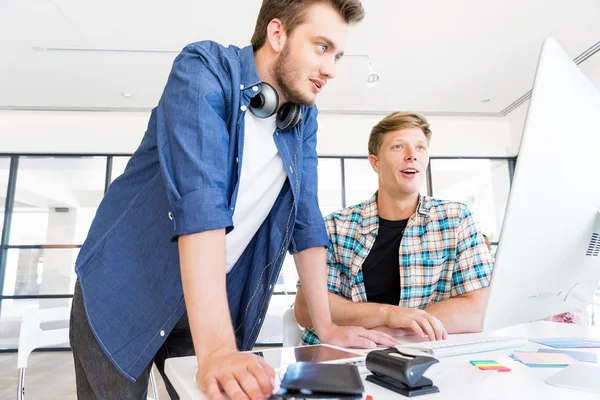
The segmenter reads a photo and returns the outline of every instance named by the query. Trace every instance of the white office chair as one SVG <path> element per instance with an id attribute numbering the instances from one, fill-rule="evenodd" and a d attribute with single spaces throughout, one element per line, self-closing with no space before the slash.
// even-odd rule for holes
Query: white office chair
<path id="1" fill-rule="evenodd" d="M 283 318 L 283 347 L 298 346 L 300 345 L 303 329 L 299 325 L 294 315 L 294 311 L 293 307 L 284 311 Z"/>
<path id="2" fill-rule="evenodd" d="M 64 307 L 62 308 L 57 308 L 39 309 L 25 315 L 22 320 L 19 339 L 18 352 L 18 366 L 19 375 L 17 399 L 24 400 L 25 396 L 25 372 L 29 355 L 34 349 L 56 345 L 63 345 L 69 342 L 69 328 L 49 329 L 42 329 L 41 325 L 45 323 L 54 322 L 60 322 L 64 321 L 68 323 L 70 318 L 70 307 Z M 149 400 L 158 400 L 158 394 L 153 368 L 150 374 L 150 382 L 152 389 L 153 397 L 148 397 Z"/>

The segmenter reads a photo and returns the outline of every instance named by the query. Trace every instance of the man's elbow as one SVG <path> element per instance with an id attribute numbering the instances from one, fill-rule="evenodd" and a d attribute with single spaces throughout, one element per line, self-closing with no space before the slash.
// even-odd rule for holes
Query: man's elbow
<path id="1" fill-rule="evenodd" d="M 488 292 L 488 288 L 484 288 L 478 290 L 471 293 L 471 298 L 469 299 L 471 303 L 472 314 L 471 329 L 472 332 L 481 332 L 483 329 L 483 321 L 487 302 Z"/>
<path id="2" fill-rule="evenodd" d="M 303 299 L 299 299 L 297 295 L 294 307 L 294 315 L 299 325 L 303 327 L 308 328 L 312 327 L 312 323 L 309 311 L 307 306 Z"/>

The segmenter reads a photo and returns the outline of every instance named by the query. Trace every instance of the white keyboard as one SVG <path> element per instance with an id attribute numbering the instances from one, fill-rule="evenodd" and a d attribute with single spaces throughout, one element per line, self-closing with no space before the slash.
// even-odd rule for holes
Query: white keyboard
<path id="1" fill-rule="evenodd" d="M 429 354 L 437 358 L 456 356 L 512 348 L 520 347 L 528 344 L 527 338 L 521 337 L 514 337 L 491 336 L 487 337 L 482 337 L 460 340 L 443 340 L 430 342 L 410 343 L 403 344 L 395 347 L 402 349 L 412 349 L 421 351 Z"/>

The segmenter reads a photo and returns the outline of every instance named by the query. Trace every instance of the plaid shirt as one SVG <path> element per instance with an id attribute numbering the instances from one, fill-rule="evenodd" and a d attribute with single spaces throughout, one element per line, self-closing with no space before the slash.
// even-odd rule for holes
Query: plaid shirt
<path id="1" fill-rule="evenodd" d="M 468 207 L 461 203 L 441 200 L 426 196 L 420 196 L 416 212 L 410 217 L 399 248 L 400 280 L 400 306 L 407 308 L 424 308 L 433 303 L 438 302 L 489 286 L 493 265 L 493 260 L 482 235 Z M 328 215 L 325 220 L 330 243 L 327 253 L 328 273 L 328 291 L 355 302 L 367 302 L 362 270 L 362 266 L 374 244 L 379 228 L 378 208 L 375 194 L 372 198 L 365 202 Z M 321 343 L 313 329 L 305 329 L 302 338 L 302 344 Z"/>

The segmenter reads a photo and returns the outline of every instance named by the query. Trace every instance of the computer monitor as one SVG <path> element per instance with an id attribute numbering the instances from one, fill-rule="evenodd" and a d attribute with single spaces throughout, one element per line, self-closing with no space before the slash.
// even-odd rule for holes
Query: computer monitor
<path id="1" fill-rule="evenodd" d="M 584 308 L 594 301 L 594 295 L 600 279 L 600 92 L 586 77 L 554 39 L 546 39 L 542 48 L 527 116 L 498 247 L 482 329 L 487 331 L 541 319 L 564 312 Z"/>

